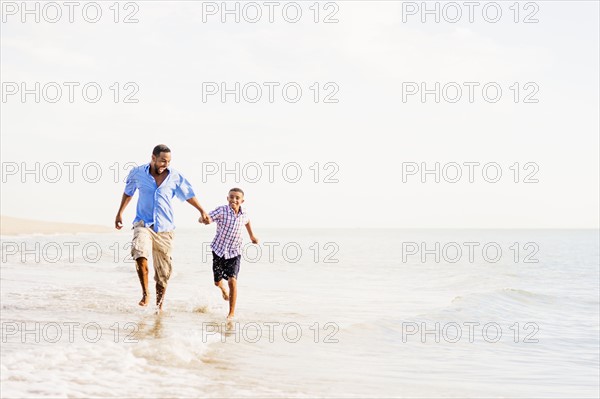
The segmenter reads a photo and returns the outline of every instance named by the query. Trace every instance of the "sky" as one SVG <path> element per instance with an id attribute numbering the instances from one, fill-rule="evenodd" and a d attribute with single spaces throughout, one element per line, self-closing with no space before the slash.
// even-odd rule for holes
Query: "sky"
<path id="1" fill-rule="evenodd" d="M 191 182 L 201 204 L 208 210 L 224 204 L 229 188 L 244 188 L 247 208 L 255 227 L 298 228 L 599 228 L 599 2 L 573 1 L 485 2 L 473 10 L 471 23 L 465 2 L 438 2 L 439 15 L 423 13 L 422 2 L 378 1 L 276 2 L 270 23 L 268 2 L 226 2 L 232 13 L 224 13 L 222 2 L 174 1 L 82 2 L 71 11 L 61 2 L 27 2 L 28 15 L 21 2 L 2 2 L 0 74 L 2 83 L 0 151 L 2 169 L 1 214 L 10 216 L 51 221 L 113 225 L 129 167 L 149 162 L 153 146 L 164 142 L 172 149 L 172 165 Z M 197 211 L 185 203 L 175 204 L 177 226 L 186 227 L 196 224 Z M 127 209 L 124 220 L 134 220 L 134 204 Z M 432 11 L 437 2 L 427 3 Z"/>

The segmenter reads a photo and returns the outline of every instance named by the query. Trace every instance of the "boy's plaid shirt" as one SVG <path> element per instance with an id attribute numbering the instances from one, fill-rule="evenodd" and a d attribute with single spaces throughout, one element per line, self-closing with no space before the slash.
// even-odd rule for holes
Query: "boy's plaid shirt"
<path id="1" fill-rule="evenodd" d="M 211 244 L 212 250 L 219 256 L 228 259 L 241 255 L 242 243 L 242 226 L 246 225 L 249 221 L 249 217 L 247 213 L 243 211 L 241 205 L 237 216 L 229 205 L 223 205 L 210 212 L 209 215 L 213 221 L 217 224 L 217 228 L 215 237 Z"/>

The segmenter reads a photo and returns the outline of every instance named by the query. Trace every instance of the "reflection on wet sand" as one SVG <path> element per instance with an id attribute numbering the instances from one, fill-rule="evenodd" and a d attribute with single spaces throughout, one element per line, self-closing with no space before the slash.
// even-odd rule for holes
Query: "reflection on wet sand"
<path id="1" fill-rule="evenodd" d="M 150 339 L 158 339 L 163 338 L 163 326 L 162 321 L 163 313 L 157 313 L 147 318 L 141 319 L 138 323 L 138 328 L 134 336 L 136 340 L 140 341 Z"/>

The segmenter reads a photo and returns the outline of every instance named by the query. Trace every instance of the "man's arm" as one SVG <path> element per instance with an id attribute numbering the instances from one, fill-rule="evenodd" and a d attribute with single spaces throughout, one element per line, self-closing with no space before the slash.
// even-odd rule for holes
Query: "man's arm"
<path id="1" fill-rule="evenodd" d="M 194 207 L 200 212 L 201 216 L 198 221 L 200 222 L 198 223 L 209 224 L 210 220 L 209 216 L 202 207 L 195 196 L 191 198 L 190 198 L 186 201 Z"/>
<path id="2" fill-rule="evenodd" d="M 253 234 L 250 222 L 249 220 L 247 224 L 245 225 L 252 243 L 257 244 L 258 244 L 258 240 Z"/>
<path id="3" fill-rule="evenodd" d="M 117 214 L 115 220 L 115 228 L 120 230 L 122 227 L 122 215 L 124 210 L 131 200 L 132 196 L 130 196 L 124 193 L 122 197 L 121 203 Z"/>

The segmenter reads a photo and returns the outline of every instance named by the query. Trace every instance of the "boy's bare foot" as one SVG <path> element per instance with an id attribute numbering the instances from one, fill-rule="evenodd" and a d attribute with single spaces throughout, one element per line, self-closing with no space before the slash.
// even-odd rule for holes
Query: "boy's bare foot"
<path id="1" fill-rule="evenodd" d="M 143 296 L 139 303 L 139 306 L 147 306 L 149 303 L 149 298 L 147 294 L 143 294 Z"/>

